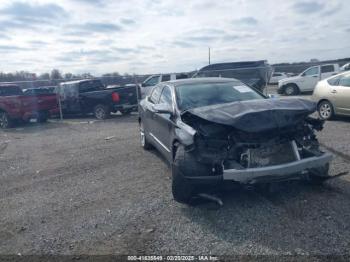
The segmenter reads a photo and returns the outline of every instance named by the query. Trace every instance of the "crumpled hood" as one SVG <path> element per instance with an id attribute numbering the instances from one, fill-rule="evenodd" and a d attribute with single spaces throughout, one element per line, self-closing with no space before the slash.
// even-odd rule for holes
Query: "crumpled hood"
<path id="1" fill-rule="evenodd" d="M 313 101 L 297 98 L 287 98 L 285 99 L 264 99 L 244 101 L 195 108 L 185 111 L 181 116 L 187 119 L 191 118 L 193 116 L 215 123 L 233 127 L 236 129 L 246 132 L 252 133 L 269 131 L 270 130 L 291 127 L 305 120 L 305 117 L 316 111 L 316 103 L 312 102 Z M 188 121 L 193 121 L 193 119 Z"/>

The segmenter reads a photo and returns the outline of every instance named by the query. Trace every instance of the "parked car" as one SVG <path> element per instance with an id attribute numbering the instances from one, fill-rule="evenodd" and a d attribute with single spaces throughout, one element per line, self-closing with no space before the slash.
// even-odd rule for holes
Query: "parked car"
<path id="1" fill-rule="evenodd" d="M 168 81 L 173 80 L 180 79 L 184 79 L 188 78 L 188 74 L 184 73 L 173 73 L 171 74 L 162 74 L 152 75 L 150 76 L 142 82 L 140 89 L 140 97 L 142 98 L 146 96 L 150 91 L 153 87 L 159 83 Z"/>
<path id="2" fill-rule="evenodd" d="M 13 126 L 19 120 L 23 121 L 27 121 L 32 118 L 36 118 L 40 122 L 46 122 L 49 116 L 51 111 L 57 110 L 57 102 L 55 94 L 45 94 L 25 95 L 20 87 L 14 84 L 0 84 L 0 128 L 8 128 Z"/>
<path id="3" fill-rule="evenodd" d="M 344 65 L 340 68 L 340 71 L 346 71 L 350 70 L 350 63 L 348 63 Z"/>
<path id="4" fill-rule="evenodd" d="M 193 77 L 221 77 L 238 79 L 247 85 L 256 89 L 261 92 L 263 91 L 271 76 L 273 71 L 271 67 L 265 59 L 260 61 L 249 61 L 239 62 L 221 63 L 211 64 L 204 67 L 199 70 Z"/>
<path id="5" fill-rule="evenodd" d="M 105 119 L 109 117 L 111 112 L 115 112 L 119 111 L 123 114 L 129 114 L 133 111 L 137 110 L 137 92 L 135 86 L 110 88 L 106 89 L 100 80 L 94 79 L 86 79 L 82 80 L 60 83 L 56 91 L 59 95 L 62 110 L 64 114 L 75 114 L 80 113 L 84 114 L 93 113 L 97 119 Z"/>
<path id="6" fill-rule="evenodd" d="M 139 121 L 141 145 L 146 150 L 154 147 L 162 153 L 172 166 L 172 192 L 175 200 L 187 204 L 195 194 L 201 193 L 203 183 L 209 186 L 219 185 L 225 182 L 250 185 L 292 179 L 305 179 L 312 182 L 321 183 L 329 178 L 328 173 L 329 163 L 333 156 L 328 153 L 321 152 L 315 134 L 315 130 L 322 130 L 323 120 L 308 117 L 316 110 L 316 104 L 312 101 L 295 98 L 287 99 L 270 99 L 239 81 L 235 79 L 219 78 L 198 78 L 184 80 L 170 81 L 156 85 L 149 96 L 139 102 Z"/>
<path id="7" fill-rule="evenodd" d="M 317 102 L 318 113 L 321 118 L 327 120 L 331 118 L 336 115 L 350 115 L 350 72 L 345 72 L 321 81 L 317 84 L 312 97 L 315 102 Z"/>
<path id="8" fill-rule="evenodd" d="M 318 81 L 339 73 L 340 69 L 338 64 L 325 64 L 311 67 L 307 69 L 297 76 L 284 79 L 278 82 L 278 90 L 277 90 L 279 94 L 292 95 L 296 95 L 303 92 L 309 92 L 313 91 Z"/>
<path id="9" fill-rule="evenodd" d="M 278 81 L 289 77 L 286 73 L 280 72 L 274 72 L 271 77 L 269 81 L 269 84 L 278 84 Z"/>

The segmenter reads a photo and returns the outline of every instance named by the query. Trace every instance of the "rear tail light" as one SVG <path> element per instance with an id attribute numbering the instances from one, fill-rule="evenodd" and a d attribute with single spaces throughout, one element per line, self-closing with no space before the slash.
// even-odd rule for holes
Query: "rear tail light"
<path id="1" fill-rule="evenodd" d="M 120 101 L 120 97 L 118 93 L 114 92 L 113 94 L 112 92 L 112 101 L 115 102 L 119 102 Z"/>

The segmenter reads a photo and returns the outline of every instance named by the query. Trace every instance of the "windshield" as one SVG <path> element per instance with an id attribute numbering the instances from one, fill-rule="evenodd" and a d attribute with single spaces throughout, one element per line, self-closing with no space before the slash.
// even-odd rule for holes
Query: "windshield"
<path id="1" fill-rule="evenodd" d="M 234 82 L 218 83 L 201 83 L 181 85 L 176 87 L 176 91 L 177 101 L 178 106 L 181 111 L 187 110 L 193 108 L 211 105 L 227 103 L 239 101 L 251 100 L 256 99 L 264 99 L 264 97 L 249 87 L 238 81 L 232 81 Z"/>

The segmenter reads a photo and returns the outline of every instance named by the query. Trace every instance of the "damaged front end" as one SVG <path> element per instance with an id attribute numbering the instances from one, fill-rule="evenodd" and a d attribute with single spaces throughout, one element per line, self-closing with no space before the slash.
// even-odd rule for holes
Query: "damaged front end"
<path id="1" fill-rule="evenodd" d="M 325 168 L 332 159 L 332 155 L 321 151 L 315 133 L 323 129 L 323 121 L 309 116 L 316 108 L 313 102 L 301 99 L 264 99 L 238 102 L 192 109 L 182 113 L 182 121 L 196 130 L 193 143 L 185 149 L 191 153 L 199 163 L 210 166 L 211 174 L 200 174 L 199 179 L 204 176 L 220 177 L 224 180 L 228 180 L 246 184 L 261 183 L 301 178 L 311 172 L 324 177 L 325 172 L 317 172 L 317 170 Z"/>

